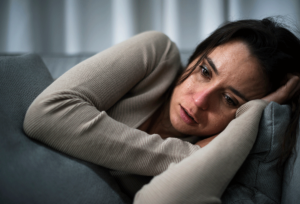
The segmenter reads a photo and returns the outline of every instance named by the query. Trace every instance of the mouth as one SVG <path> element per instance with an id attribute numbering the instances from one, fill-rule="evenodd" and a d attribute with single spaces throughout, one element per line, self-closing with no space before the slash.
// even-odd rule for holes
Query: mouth
<path id="1" fill-rule="evenodd" d="M 180 115 L 183 121 L 186 123 L 191 125 L 192 124 L 198 124 L 192 115 L 185 109 L 181 106 L 180 107 Z"/>

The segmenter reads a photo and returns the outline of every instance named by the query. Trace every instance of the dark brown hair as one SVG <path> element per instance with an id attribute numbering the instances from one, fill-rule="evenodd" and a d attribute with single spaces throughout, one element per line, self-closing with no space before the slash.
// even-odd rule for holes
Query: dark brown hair
<path id="1" fill-rule="evenodd" d="M 247 44 L 251 54 L 258 59 L 258 61 L 263 72 L 269 81 L 271 87 L 269 91 L 271 93 L 280 87 L 285 79 L 288 73 L 300 75 L 300 40 L 282 24 L 278 23 L 274 18 L 266 18 L 261 20 L 243 20 L 227 23 L 216 30 L 207 38 L 197 46 L 194 52 L 189 59 L 188 64 L 200 57 L 195 65 L 184 71 L 178 79 L 177 81 L 177 85 L 183 82 L 196 68 L 203 59 L 206 56 L 218 46 L 234 40 L 240 40 Z M 282 142 L 282 150 L 280 158 L 279 157 L 278 167 L 282 166 L 295 150 L 295 146 L 297 137 L 300 109 L 300 99 L 299 94 L 289 101 L 293 108 L 290 122 Z"/>

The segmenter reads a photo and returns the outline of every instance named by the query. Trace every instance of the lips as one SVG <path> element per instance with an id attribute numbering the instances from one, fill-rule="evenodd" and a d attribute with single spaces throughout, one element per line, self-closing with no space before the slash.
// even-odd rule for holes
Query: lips
<path id="1" fill-rule="evenodd" d="M 189 112 L 188 114 L 188 111 L 181 106 L 180 107 L 180 115 L 183 121 L 188 124 L 197 124 L 197 123 L 194 118 Z"/>

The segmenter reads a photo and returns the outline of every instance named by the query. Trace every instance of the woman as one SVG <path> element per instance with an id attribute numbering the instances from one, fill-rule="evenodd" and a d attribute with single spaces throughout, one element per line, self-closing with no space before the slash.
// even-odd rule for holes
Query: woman
<path id="1" fill-rule="evenodd" d="M 230 23 L 220 28 L 198 46 L 190 59 L 186 70 L 180 76 L 181 68 L 179 54 L 175 44 L 164 35 L 156 32 L 149 32 L 139 35 L 96 55 L 74 67 L 58 79 L 37 97 L 27 112 L 24 123 L 24 130 L 31 137 L 39 140 L 58 150 L 81 159 L 101 165 L 108 168 L 133 174 L 152 176 L 158 175 L 148 185 L 141 189 L 135 198 L 135 203 L 219 203 L 222 194 L 231 179 L 246 158 L 255 140 L 261 114 L 268 101 L 275 101 L 279 103 L 285 103 L 298 97 L 299 83 L 299 63 L 298 59 L 300 48 L 299 39 L 285 29 L 278 26 L 267 18 L 261 21 L 241 21 Z M 182 139 L 191 135 L 201 139 L 205 138 L 194 145 Z"/>

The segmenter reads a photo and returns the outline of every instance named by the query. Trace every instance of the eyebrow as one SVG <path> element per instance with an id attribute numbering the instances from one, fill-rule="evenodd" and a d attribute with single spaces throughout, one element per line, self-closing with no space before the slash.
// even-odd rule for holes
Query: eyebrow
<path id="1" fill-rule="evenodd" d="M 230 85 L 229 89 L 235 94 L 241 98 L 245 101 L 248 102 L 249 100 L 241 93 L 232 87 Z"/>
<path id="2" fill-rule="evenodd" d="M 206 56 L 205 58 L 208 62 L 210 66 L 211 66 L 213 70 L 216 74 L 217 76 L 219 74 L 217 69 L 214 63 L 211 58 L 210 58 Z"/>
<path id="3" fill-rule="evenodd" d="M 245 101 L 248 102 L 249 100 L 241 93 L 232 87 L 230 86 L 229 88 L 233 93 L 241 98 Z M 205 58 L 208 62 L 210 66 L 211 66 L 213 70 L 216 74 L 217 75 L 219 74 L 217 69 L 214 63 L 211 58 L 210 58 L 206 56 Z"/>

